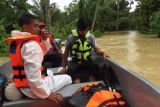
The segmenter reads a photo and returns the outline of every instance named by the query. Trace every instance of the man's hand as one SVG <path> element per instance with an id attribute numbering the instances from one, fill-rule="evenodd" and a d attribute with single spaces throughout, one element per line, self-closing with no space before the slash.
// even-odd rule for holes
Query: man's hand
<path id="1" fill-rule="evenodd" d="M 55 92 L 51 92 L 50 96 L 47 98 L 50 100 L 54 102 L 55 102 L 55 107 L 60 107 L 61 106 L 63 102 L 63 98 L 61 94 L 60 96 L 60 94 Z"/>
<path id="2" fill-rule="evenodd" d="M 109 59 L 109 56 L 103 52 L 102 57 L 103 55 L 104 60 L 107 56 Z"/>
<path id="3" fill-rule="evenodd" d="M 101 49 L 98 48 L 95 48 L 95 53 L 101 56 L 105 59 L 106 57 L 110 57 L 106 54 L 105 55 L 105 51 L 104 53 Z"/>
<path id="4" fill-rule="evenodd" d="M 47 40 L 49 32 L 47 30 L 43 29 L 39 31 L 40 35 L 42 40 Z"/>
<path id="5" fill-rule="evenodd" d="M 60 74 L 66 74 L 67 70 L 66 67 L 64 67 L 60 70 Z"/>

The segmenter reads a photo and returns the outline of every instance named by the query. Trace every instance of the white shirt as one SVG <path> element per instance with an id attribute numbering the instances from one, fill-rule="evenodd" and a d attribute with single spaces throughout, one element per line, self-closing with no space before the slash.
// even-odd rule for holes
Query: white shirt
<path id="1" fill-rule="evenodd" d="M 43 99 L 48 97 L 52 91 L 57 91 L 63 87 L 67 85 L 72 83 L 71 78 L 67 75 L 63 75 L 53 76 L 51 72 L 49 76 L 48 76 L 43 79 L 41 77 L 41 72 L 39 68 L 40 68 L 43 60 L 43 52 L 40 46 L 34 41 L 30 41 L 28 42 L 23 44 L 23 45 L 21 49 L 21 54 L 24 61 L 24 67 L 26 75 L 30 88 L 21 88 L 22 93 L 31 98 L 38 99 L 36 98 L 40 98 Z"/>

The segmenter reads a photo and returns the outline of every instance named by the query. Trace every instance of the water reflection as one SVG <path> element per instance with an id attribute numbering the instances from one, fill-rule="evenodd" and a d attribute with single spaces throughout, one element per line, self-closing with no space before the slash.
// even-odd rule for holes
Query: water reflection
<path id="1" fill-rule="evenodd" d="M 126 59 L 130 65 L 136 66 L 136 63 L 139 58 L 139 53 L 137 52 L 139 47 L 137 45 L 139 44 L 136 44 L 136 39 L 138 38 L 134 35 L 137 35 L 137 32 L 130 31 L 127 38 L 128 38 L 127 41 L 126 45 L 125 45 L 128 52 L 127 51 Z"/>
<path id="2" fill-rule="evenodd" d="M 135 31 L 130 31 L 128 32 L 120 32 L 116 33 L 114 32 L 110 33 L 106 33 L 103 37 L 97 39 L 97 42 L 100 47 L 114 59 L 118 62 L 126 66 L 131 69 L 132 69 L 137 73 L 141 75 L 145 78 L 159 87 L 160 87 L 160 45 L 160 39 L 155 37 L 152 36 L 154 35 L 143 35 Z"/>

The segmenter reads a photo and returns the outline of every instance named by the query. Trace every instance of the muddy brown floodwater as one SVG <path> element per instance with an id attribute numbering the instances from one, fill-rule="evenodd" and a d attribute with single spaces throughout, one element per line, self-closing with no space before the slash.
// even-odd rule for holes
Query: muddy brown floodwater
<path id="1" fill-rule="evenodd" d="M 135 31 L 129 31 L 127 32 L 122 32 L 114 33 L 116 32 L 107 33 L 103 36 L 99 38 L 97 38 L 97 44 L 110 56 L 115 60 L 121 64 L 131 69 L 155 85 L 160 88 L 160 39 L 155 37 L 154 35 L 144 35 L 139 33 Z"/>

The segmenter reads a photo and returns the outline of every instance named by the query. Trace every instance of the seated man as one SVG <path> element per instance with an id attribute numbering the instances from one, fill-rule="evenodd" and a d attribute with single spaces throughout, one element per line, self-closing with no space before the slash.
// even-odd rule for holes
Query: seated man
<path id="1" fill-rule="evenodd" d="M 5 90 L 5 94 L 8 99 L 13 100 L 18 99 L 18 93 L 16 97 L 16 93 L 11 89 L 18 89 L 26 96 L 33 99 L 39 99 L 37 98 L 44 99 L 48 99 L 57 102 L 58 106 L 62 101 L 62 98 L 60 94 L 56 93 L 56 91 L 69 84 L 72 82 L 70 76 L 66 75 L 61 75 L 53 76 L 53 73 L 49 73 L 43 70 L 42 64 L 43 58 L 46 52 L 46 48 L 45 47 L 41 42 L 42 41 L 40 36 L 37 36 L 38 32 L 36 23 L 36 17 L 30 14 L 26 14 L 22 16 L 21 16 L 19 20 L 22 28 L 24 32 L 12 32 L 12 37 L 7 38 L 7 41 L 10 45 L 9 54 L 11 65 L 13 69 L 12 74 L 13 72 L 13 83 L 9 84 L 8 85 Z"/>
<path id="2" fill-rule="evenodd" d="M 51 35 L 50 33 L 47 31 L 47 27 L 46 26 L 45 23 L 42 22 L 39 22 L 35 24 L 38 26 L 39 28 L 38 27 L 39 35 L 42 35 L 43 40 L 47 40 L 48 41 L 49 40 L 50 42 L 49 42 L 50 44 L 49 44 L 50 46 L 49 47 L 50 48 L 49 51 L 47 52 L 49 54 L 49 53 L 52 53 L 52 51 L 57 51 L 58 53 L 61 53 L 61 50 L 58 48 L 57 44 L 55 43 L 54 36 Z M 44 34 L 45 33 L 45 34 Z M 44 35 L 44 36 L 43 36 Z"/>
<path id="3" fill-rule="evenodd" d="M 39 30 L 37 31 L 39 31 L 39 35 L 42 35 L 42 39 L 43 37 L 42 41 L 44 41 L 43 44 L 44 42 L 47 46 L 47 49 L 48 51 L 44 57 L 43 64 L 44 66 L 48 68 L 49 67 L 56 67 L 60 66 L 60 65 L 62 61 L 62 57 L 61 50 L 60 50 L 55 42 L 55 41 L 51 34 L 49 33 L 45 24 L 41 22 L 37 23 L 37 26 L 39 26 Z M 49 61 L 49 65 L 47 64 Z"/>
<path id="4" fill-rule="evenodd" d="M 94 68 L 92 69 L 90 69 L 91 75 L 94 74 L 96 75 L 95 70 L 94 70 L 95 65 L 92 61 L 91 56 L 91 50 L 94 49 L 95 53 L 99 55 L 104 57 L 106 56 L 104 52 L 102 51 L 97 47 L 94 35 L 90 33 L 89 28 L 90 28 L 90 24 L 88 20 L 84 18 L 80 18 L 77 23 L 77 30 L 72 30 L 71 34 L 69 35 L 67 39 L 66 46 L 63 59 L 63 70 L 62 68 L 61 73 L 65 73 L 67 72 L 66 68 L 67 64 L 67 60 L 69 55 L 70 54 L 72 58 L 72 61 L 70 65 L 68 65 L 68 73 L 76 83 L 80 82 L 80 81 L 77 77 L 76 71 L 82 68 L 83 69 L 90 68 Z M 93 81 L 94 77 L 92 76 L 90 76 L 90 81 Z M 83 71 L 82 69 L 81 71 Z"/>

